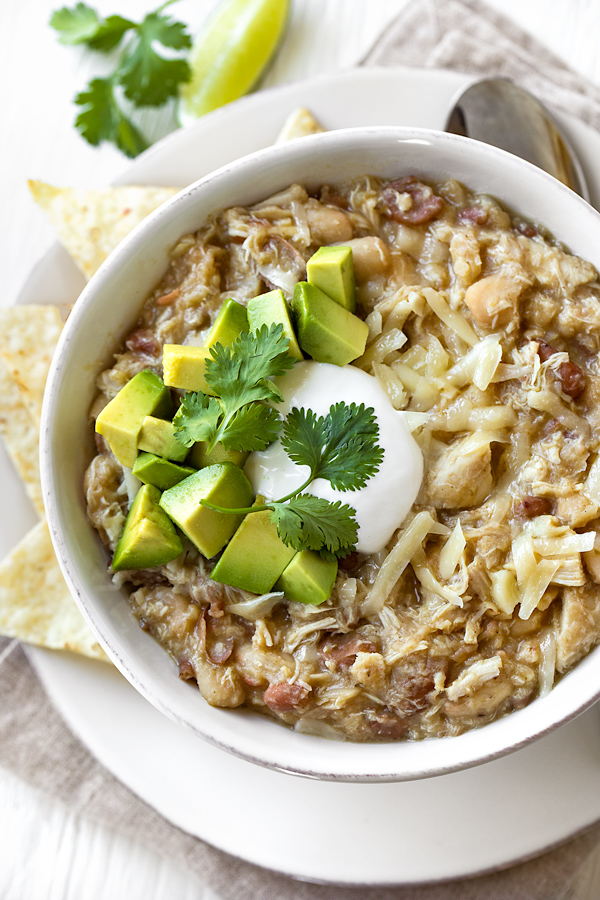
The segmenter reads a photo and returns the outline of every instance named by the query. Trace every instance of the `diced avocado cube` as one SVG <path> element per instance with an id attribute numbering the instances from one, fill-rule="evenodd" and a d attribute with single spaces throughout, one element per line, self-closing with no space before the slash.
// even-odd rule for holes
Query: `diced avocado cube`
<path id="1" fill-rule="evenodd" d="M 193 474 L 196 470 L 190 467 L 179 466 L 168 460 L 148 452 L 140 452 L 132 469 L 133 474 L 143 483 L 153 485 L 162 491 L 166 490 Z"/>
<path id="2" fill-rule="evenodd" d="M 252 487 L 241 469 L 232 463 L 228 462 L 203 468 L 163 493 L 160 502 L 161 506 L 207 559 L 212 558 L 225 546 L 243 519 L 244 514 L 223 513 L 206 507 L 201 504 L 202 499 L 225 508 L 244 508 L 251 505 L 253 498 Z"/>
<path id="3" fill-rule="evenodd" d="M 189 462 L 197 468 L 203 468 L 210 465 L 225 462 L 231 462 L 240 467 L 243 466 L 249 454 L 247 451 L 241 451 L 225 449 L 221 443 L 217 443 L 212 451 L 208 452 L 206 442 L 196 442 L 190 451 Z"/>
<path id="4" fill-rule="evenodd" d="M 246 308 L 231 298 L 224 302 L 208 334 L 204 344 L 206 348 L 218 343 L 225 347 L 229 347 L 242 332 L 248 332 L 248 320 Z"/>
<path id="5" fill-rule="evenodd" d="M 169 344 L 165 344 L 163 348 L 163 378 L 166 385 L 184 390 L 199 391 L 210 395 L 214 394 L 205 379 L 205 372 L 206 362 L 210 355 L 207 347 Z"/>
<path id="6" fill-rule="evenodd" d="M 319 605 L 330 597 L 335 583 L 338 567 L 337 559 L 332 561 L 323 559 L 316 551 L 305 550 L 297 553 L 286 568 L 275 585 L 275 589 L 283 591 L 289 600 L 312 605 Z"/>
<path id="7" fill-rule="evenodd" d="M 272 522 L 268 510 L 247 514 L 240 525 L 211 573 L 211 578 L 216 581 L 258 594 L 268 593 L 296 553 L 294 549 L 285 545 L 278 535 L 276 527 Z M 254 505 L 263 505 L 264 499 L 258 496 Z"/>
<path id="8" fill-rule="evenodd" d="M 353 260 L 351 247 L 343 246 L 323 246 L 307 261 L 307 279 L 309 283 L 313 284 L 348 311 L 354 314 L 356 307 L 356 293 Z"/>
<path id="9" fill-rule="evenodd" d="M 300 349 L 292 323 L 289 309 L 282 290 L 277 289 L 253 298 L 248 302 L 247 311 L 249 327 L 251 331 L 257 330 L 264 325 L 283 324 L 283 333 L 290 341 L 288 351 L 289 355 L 299 360 L 303 360 L 303 355 Z"/>
<path id="10" fill-rule="evenodd" d="M 140 569 L 162 565 L 176 558 L 184 550 L 181 541 L 172 522 L 159 505 L 160 491 L 152 485 L 144 485 L 138 492 L 130 508 L 122 534 L 115 549 L 111 568 L 115 571 L 127 569 Z"/>
<path id="11" fill-rule="evenodd" d="M 139 449 L 176 462 L 182 462 L 189 453 L 189 448 L 180 443 L 175 436 L 175 430 L 173 422 L 148 415 L 144 420 L 138 439 L 138 445 Z"/>
<path id="12" fill-rule="evenodd" d="M 292 306 L 300 346 L 313 360 L 344 366 L 363 354 L 369 331 L 366 323 L 345 309 L 313 285 L 306 282 L 300 282 L 295 285 Z"/>
<path id="13" fill-rule="evenodd" d="M 126 467 L 132 468 L 137 455 L 139 434 L 146 416 L 168 417 L 172 416 L 172 404 L 169 390 L 157 375 L 150 370 L 144 370 L 133 377 L 107 405 L 98 416 L 96 422 L 96 431 L 105 438 L 117 459 Z"/>

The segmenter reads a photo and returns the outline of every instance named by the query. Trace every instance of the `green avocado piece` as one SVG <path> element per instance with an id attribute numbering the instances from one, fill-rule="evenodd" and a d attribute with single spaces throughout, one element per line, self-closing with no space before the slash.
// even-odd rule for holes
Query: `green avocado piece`
<path id="1" fill-rule="evenodd" d="M 289 355 L 299 360 L 303 360 L 303 355 L 300 349 L 292 323 L 289 309 L 282 290 L 277 289 L 255 297 L 248 301 L 247 313 L 250 330 L 258 330 L 262 325 L 283 324 L 283 335 L 288 337 L 290 341 L 288 351 Z"/>
<path id="2" fill-rule="evenodd" d="M 312 605 L 319 605 L 330 597 L 335 583 L 338 567 L 337 560 L 326 560 L 313 550 L 303 550 L 296 554 L 284 571 L 275 586 L 275 590 L 282 590 L 289 600 Z"/>
<path id="3" fill-rule="evenodd" d="M 356 293 L 352 251 L 351 247 L 343 246 L 323 246 L 307 261 L 307 279 L 309 283 L 313 284 L 348 311 L 354 314 L 356 307 Z"/>
<path id="4" fill-rule="evenodd" d="M 210 357 L 209 350 L 205 347 L 170 344 L 165 344 L 163 348 L 163 373 L 164 383 L 168 386 L 184 390 L 199 391 L 209 395 L 215 395 L 205 379 L 206 360 Z"/>
<path id="5" fill-rule="evenodd" d="M 181 466 L 149 452 L 140 452 L 131 471 L 142 483 L 153 485 L 162 491 L 166 490 L 193 474 L 196 470 L 194 468 Z"/>
<path id="6" fill-rule="evenodd" d="M 296 553 L 294 549 L 285 545 L 278 535 L 276 527 L 272 522 L 268 511 L 260 511 L 246 515 L 211 573 L 211 578 L 216 581 L 258 594 L 268 593 Z M 257 497 L 254 505 L 262 505 L 265 498 Z"/>
<path id="7" fill-rule="evenodd" d="M 313 360 L 344 366 L 360 356 L 364 353 L 369 331 L 366 323 L 345 309 L 312 284 L 305 282 L 295 284 L 292 305 L 300 346 Z"/>
<path id="8" fill-rule="evenodd" d="M 183 551 L 183 546 L 172 522 L 159 505 L 160 491 L 154 486 L 148 484 L 141 487 L 131 506 L 126 519 L 124 529 L 115 549 L 111 568 L 115 571 L 147 568 L 162 565 L 176 558 Z"/>
<path id="9" fill-rule="evenodd" d="M 133 377 L 106 406 L 97 417 L 95 430 L 105 438 L 117 459 L 126 467 L 132 468 L 137 455 L 139 434 L 145 418 L 151 415 L 164 418 L 172 416 L 172 404 L 169 390 L 157 375 L 150 370 L 144 370 Z"/>
<path id="10" fill-rule="evenodd" d="M 240 468 L 231 462 L 225 462 L 203 468 L 163 493 L 159 504 L 208 560 L 212 558 L 225 546 L 243 519 L 244 515 L 218 512 L 201 505 L 201 499 L 225 508 L 249 507 L 253 499 L 252 487 Z"/>
<path id="11" fill-rule="evenodd" d="M 194 444 L 190 452 L 189 461 L 192 465 L 199 469 L 214 464 L 226 462 L 231 462 L 240 467 L 243 466 L 249 454 L 247 451 L 241 451 L 225 449 L 221 443 L 217 443 L 212 451 L 209 453 L 207 449 L 207 443 L 202 441 Z"/>
<path id="12" fill-rule="evenodd" d="M 173 422 L 147 415 L 143 422 L 138 439 L 138 445 L 139 449 L 176 462 L 182 462 L 189 453 L 189 448 L 180 443 L 175 436 L 175 430 Z"/>
<path id="13" fill-rule="evenodd" d="M 218 343 L 225 347 L 229 347 L 242 332 L 249 332 L 248 321 L 246 308 L 229 297 L 223 304 L 208 334 L 204 344 L 206 348 Z"/>

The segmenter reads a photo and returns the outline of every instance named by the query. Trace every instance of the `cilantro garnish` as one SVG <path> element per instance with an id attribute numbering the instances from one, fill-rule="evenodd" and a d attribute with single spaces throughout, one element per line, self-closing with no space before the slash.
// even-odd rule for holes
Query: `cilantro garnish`
<path id="1" fill-rule="evenodd" d="M 383 457 L 383 450 L 377 445 L 378 427 L 372 409 L 368 409 L 363 405 L 339 403 L 332 406 L 326 416 L 317 418 L 312 410 L 292 409 L 284 424 L 282 444 L 291 459 L 298 464 L 310 466 L 311 479 L 324 478 L 340 491 L 351 491 L 364 487 L 367 481 L 378 469 Z"/>
<path id="2" fill-rule="evenodd" d="M 354 508 L 339 501 L 333 502 L 302 492 L 316 479 L 324 478 L 340 491 L 353 491 L 365 486 L 369 478 L 377 472 L 383 458 L 383 451 L 378 442 L 379 430 L 373 409 L 363 405 L 336 403 L 325 416 L 317 417 L 312 410 L 293 408 L 283 424 L 282 444 L 292 461 L 309 468 L 309 473 L 303 484 L 287 496 L 252 507 L 228 509 L 203 500 L 202 504 L 219 512 L 245 514 L 268 510 L 282 541 L 297 550 L 313 549 L 328 559 L 346 556 L 356 545 L 358 529 Z M 246 451 L 263 450 L 276 439 L 282 427 L 280 414 L 268 404 L 282 401 L 282 394 L 272 379 L 282 375 L 294 365 L 294 359 L 288 355 L 289 342 L 281 324 L 273 324 L 249 333 L 241 333 L 230 347 L 211 346 L 204 377 L 215 396 L 187 391 L 173 420 L 177 440 L 189 448 L 197 441 L 205 441 L 210 453 L 219 442 L 227 449 Z"/>
<path id="3" fill-rule="evenodd" d="M 273 502 L 265 506 L 271 510 L 271 519 L 276 524 L 279 537 L 287 545 L 297 550 L 311 549 L 317 551 L 326 558 L 331 559 L 337 556 L 344 557 L 353 549 L 357 541 L 358 529 L 354 509 L 338 501 L 332 502 L 307 494 L 299 494 L 286 502 Z"/>
<path id="4" fill-rule="evenodd" d="M 93 8 L 80 1 L 72 8 L 64 7 L 51 14 L 50 25 L 58 32 L 61 43 L 72 45 L 84 45 L 94 50 L 105 53 L 121 46 L 121 55 L 114 71 L 109 77 L 92 79 L 84 90 L 76 96 L 75 103 L 84 109 L 76 118 L 75 125 L 86 140 L 95 146 L 104 141 L 112 142 L 128 156 L 134 157 L 148 146 L 148 142 L 132 121 L 123 105 L 123 99 L 138 107 L 160 106 L 176 95 L 180 84 L 190 79 L 191 71 L 186 59 L 173 56 L 173 51 L 183 51 L 191 48 L 191 39 L 184 24 L 174 20 L 162 11 L 175 0 L 168 0 L 162 6 L 147 15 L 138 23 L 115 14 L 102 19 Z"/>
<path id="5" fill-rule="evenodd" d="M 209 453 L 219 441 L 226 449 L 250 451 L 265 449 L 277 436 L 281 423 L 280 415 L 264 402 L 280 402 L 283 396 L 271 379 L 285 373 L 295 362 L 288 354 L 289 339 L 283 335 L 283 325 L 265 325 L 255 332 L 240 334 L 231 347 L 224 347 L 218 343 L 210 348 L 210 357 L 206 365 L 205 380 L 218 397 L 209 397 L 200 392 L 186 394 L 173 420 L 176 427 L 175 437 L 187 447 L 198 441 L 207 441 Z"/>

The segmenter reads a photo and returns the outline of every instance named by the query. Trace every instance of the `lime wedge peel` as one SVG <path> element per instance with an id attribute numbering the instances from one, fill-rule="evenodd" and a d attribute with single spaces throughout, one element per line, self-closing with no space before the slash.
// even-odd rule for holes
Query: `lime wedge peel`
<path id="1" fill-rule="evenodd" d="M 192 73 L 191 81 L 181 85 L 178 106 L 178 119 L 181 125 L 189 124 L 201 116 L 244 95 L 257 83 L 275 52 L 284 32 L 291 6 L 290 0 L 222 0 L 194 41 L 189 60 Z"/>

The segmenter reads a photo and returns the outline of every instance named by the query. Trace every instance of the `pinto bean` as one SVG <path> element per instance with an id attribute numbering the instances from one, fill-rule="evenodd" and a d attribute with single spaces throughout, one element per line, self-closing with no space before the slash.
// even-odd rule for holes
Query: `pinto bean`
<path id="1" fill-rule="evenodd" d="M 542 363 L 546 361 L 552 356 L 559 352 L 553 347 L 543 340 L 538 340 L 538 349 L 537 353 Z"/>
<path id="2" fill-rule="evenodd" d="M 347 214 L 337 207 L 325 205 L 316 201 L 309 201 L 306 206 L 308 222 L 313 242 L 323 245 L 327 245 L 335 243 L 345 243 L 353 237 L 353 226 Z"/>
<path id="3" fill-rule="evenodd" d="M 189 659 L 184 658 L 179 661 L 179 678 L 184 681 L 188 681 L 195 680 L 195 672 L 192 664 Z"/>
<path id="4" fill-rule="evenodd" d="M 217 664 L 221 664 L 228 660 L 233 652 L 234 642 L 233 637 L 229 637 L 225 640 L 207 640 L 205 648 L 207 656 L 212 663 Z"/>
<path id="5" fill-rule="evenodd" d="M 444 207 L 444 199 L 433 192 L 432 188 L 422 183 L 414 176 L 407 176 L 398 180 L 391 182 L 382 189 L 380 196 L 383 203 L 386 207 L 391 218 L 398 222 L 408 225 L 415 225 L 428 223 L 441 214 Z M 407 195 L 407 203 L 403 204 L 401 199 L 403 195 Z"/>
<path id="6" fill-rule="evenodd" d="M 379 650 L 374 642 L 356 634 L 332 635 L 325 638 L 320 647 L 319 652 L 324 662 L 332 663 L 339 668 L 350 668 L 354 663 L 359 652 L 371 653 Z"/>
<path id="7" fill-rule="evenodd" d="M 562 391 L 573 399 L 576 399 L 584 390 L 586 386 L 586 377 L 582 369 L 570 360 L 561 364 L 556 373 L 561 385 Z M 539 339 L 538 344 L 538 355 L 543 363 L 559 351 L 544 341 Z"/>
<path id="8" fill-rule="evenodd" d="M 586 387 L 586 378 L 581 368 L 570 360 L 561 365 L 558 370 L 558 375 L 563 392 L 573 399 L 579 397 Z"/>
<path id="9" fill-rule="evenodd" d="M 346 245 L 352 248 L 355 279 L 359 283 L 364 282 L 375 276 L 385 275 L 388 270 L 392 259 L 388 246 L 378 237 L 372 235 L 347 241 Z"/>
<path id="10" fill-rule="evenodd" d="M 273 711 L 277 713 L 291 712 L 302 706 L 306 701 L 310 689 L 304 684 L 296 683 L 282 682 L 277 684 L 271 684 L 264 692 L 263 697 L 265 704 Z"/>
<path id="11" fill-rule="evenodd" d="M 439 673 L 446 673 L 448 666 L 448 660 L 443 658 L 428 657 L 420 653 L 412 653 L 396 665 L 392 673 L 389 696 L 389 706 L 402 716 L 409 716 L 426 708 L 429 702 L 429 696 L 435 687 L 435 676 Z"/>
<path id="12" fill-rule="evenodd" d="M 461 210 L 458 217 L 460 222 L 463 223 L 475 224 L 481 226 L 485 225 L 488 220 L 488 212 L 482 208 L 477 206 L 470 206 Z"/>
<path id="13" fill-rule="evenodd" d="M 523 518 L 532 519 L 538 516 L 551 514 L 552 510 L 552 502 L 547 498 L 529 495 L 522 498 L 514 504 L 514 509 L 515 515 Z"/>
<path id="14" fill-rule="evenodd" d="M 142 353 L 148 356 L 155 357 L 160 353 L 160 345 L 152 333 L 147 329 L 137 329 L 131 333 L 125 342 L 128 349 L 133 352 Z"/>
<path id="15" fill-rule="evenodd" d="M 384 740 L 397 740 L 403 737 L 408 727 L 408 722 L 390 710 L 384 709 L 385 710 L 375 712 L 368 714 L 365 721 L 368 729 L 372 734 Z"/>
<path id="16" fill-rule="evenodd" d="M 514 226 L 516 231 L 520 234 L 528 238 L 536 237 L 539 233 L 538 229 L 531 223 L 523 221 L 521 221 Z"/>

